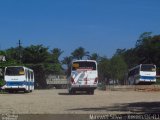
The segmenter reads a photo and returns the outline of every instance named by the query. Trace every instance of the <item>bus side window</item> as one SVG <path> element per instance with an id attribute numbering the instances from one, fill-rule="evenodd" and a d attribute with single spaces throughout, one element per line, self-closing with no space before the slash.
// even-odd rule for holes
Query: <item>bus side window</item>
<path id="1" fill-rule="evenodd" d="M 136 69 L 136 74 L 139 74 L 139 68 Z"/>
<path id="2" fill-rule="evenodd" d="M 33 81 L 33 72 L 31 72 L 31 81 Z"/>
<path id="3" fill-rule="evenodd" d="M 129 72 L 129 76 L 133 76 L 134 74 L 134 70 L 133 70 Z"/>
<path id="4" fill-rule="evenodd" d="M 28 69 L 28 78 L 30 81 L 30 71 Z"/>
<path id="5" fill-rule="evenodd" d="M 26 81 L 28 78 L 28 73 L 26 69 L 25 68 L 25 73 Z"/>
<path id="6" fill-rule="evenodd" d="M 129 70 L 128 75 L 128 77 L 131 76 L 131 72 Z"/>

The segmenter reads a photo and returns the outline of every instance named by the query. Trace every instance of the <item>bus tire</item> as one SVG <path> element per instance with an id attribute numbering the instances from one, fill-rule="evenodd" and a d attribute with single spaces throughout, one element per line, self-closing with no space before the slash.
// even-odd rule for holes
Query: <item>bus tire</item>
<path id="1" fill-rule="evenodd" d="M 72 94 L 72 90 L 69 90 L 69 94 L 71 95 Z"/>
<path id="2" fill-rule="evenodd" d="M 69 94 L 71 95 L 75 94 L 75 91 L 73 90 L 69 90 Z"/>
<path id="3" fill-rule="evenodd" d="M 90 94 L 93 95 L 94 95 L 94 90 L 91 90 Z"/>
<path id="4" fill-rule="evenodd" d="M 25 93 L 29 93 L 30 92 L 30 88 L 28 87 L 29 88 L 24 90 Z"/>
<path id="5" fill-rule="evenodd" d="M 91 95 L 94 95 L 94 90 L 88 90 L 87 93 Z"/>
<path id="6" fill-rule="evenodd" d="M 24 90 L 24 93 L 29 93 L 29 91 L 28 90 Z"/>
<path id="7" fill-rule="evenodd" d="M 28 89 L 28 93 L 32 92 L 31 91 L 31 86 L 29 84 Z"/>
<path id="8" fill-rule="evenodd" d="M 7 90 L 8 93 L 14 93 L 14 90 Z"/>

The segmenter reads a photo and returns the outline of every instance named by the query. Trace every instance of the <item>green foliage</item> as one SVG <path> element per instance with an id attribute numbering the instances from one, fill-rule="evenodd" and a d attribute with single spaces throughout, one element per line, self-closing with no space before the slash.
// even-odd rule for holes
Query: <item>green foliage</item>
<path id="1" fill-rule="evenodd" d="M 62 59 L 62 63 L 64 66 L 65 64 L 67 68 L 66 69 L 65 73 L 67 76 L 67 78 L 70 74 L 71 70 L 71 63 L 73 59 L 73 57 L 71 56 L 67 57 L 64 57 L 63 61 Z"/>
<path id="2" fill-rule="evenodd" d="M 31 68 L 35 71 L 35 77 L 36 81 L 35 85 L 39 88 L 44 88 L 46 87 L 46 83 L 45 79 L 48 74 L 64 74 L 64 69 L 63 71 L 62 65 L 66 65 L 66 75 L 70 74 L 71 67 L 70 66 L 73 59 L 82 59 L 86 58 L 94 60 L 96 60 L 98 64 L 98 67 L 99 81 L 103 83 L 104 84 L 109 84 L 109 80 L 118 80 L 119 83 L 123 84 L 125 79 L 125 75 L 128 69 L 139 64 L 146 63 L 152 63 L 157 65 L 157 74 L 160 74 L 160 35 L 154 35 L 153 36 L 151 32 L 146 32 L 141 35 L 140 36 L 136 43 L 134 48 L 126 49 L 118 49 L 111 59 L 109 59 L 106 57 L 102 57 L 100 56 L 96 53 L 88 54 L 90 53 L 84 49 L 86 48 L 80 47 L 79 47 L 72 52 L 70 56 L 68 56 L 64 57 L 61 61 L 59 59 L 63 52 L 65 52 L 58 48 L 54 48 L 50 51 L 49 52 L 49 48 L 42 45 L 33 45 L 23 48 L 25 47 L 16 47 L 14 48 L 12 47 L 6 50 L 2 51 L 1 49 L 0 54 L 1 55 L 5 55 L 7 61 L 3 62 L 0 62 L 0 67 L 19 65 L 23 65 L 27 66 Z"/>
<path id="3" fill-rule="evenodd" d="M 0 78 L 0 87 L 4 86 L 5 84 L 5 83 L 4 79 Z"/>
<path id="4" fill-rule="evenodd" d="M 143 33 L 142 33 L 136 43 L 135 48 L 138 48 L 144 45 L 146 41 L 147 42 L 148 41 L 152 38 L 151 35 L 153 33 L 149 32 L 145 32 Z"/>
<path id="5" fill-rule="evenodd" d="M 38 63 L 42 63 L 46 61 L 48 57 L 48 48 L 43 46 L 44 45 L 38 45 L 34 46 L 36 45 L 32 45 L 28 47 L 27 46 L 24 50 L 23 57 L 23 63 L 28 63 L 26 64 L 30 63 L 37 64 Z"/>
<path id="6" fill-rule="evenodd" d="M 100 81 L 98 82 L 109 84 L 110 79 L 111 80 L 116 81 L 114 80 L 118 80 L 118 82 L 122 84 L 124 83 L 125 75 L 127 71 L 127 65 L 122 57 L 123 56 L 116 55 L 114 56 L 110 59 L 108 59 L 105 57 L 101 57 L 101 59 L 98 65 L 98 69 L 99 77 Z"/>
<path id="7" fill-rule="evenodd" d="M 99 90 L 106 90 L 106 83 L 105 82 L 101 82 L 97 84 L 99 85 L 97 86 Z"/>
<path id="8" fill-rule="evenodd" d="M 160 66 L 160 35 L 152 35 L 152 33 L 150 32 L 146 32 L 142 34 L 141 34 L 139 38 L 136 43 L 135 47 L 127 50 L 121 49 L 117 50 L 116 55 L 119 55 L 123 57 L 128 67 L 129 68 L 130 68 L 139 64 L 155 64 L 157 67 L 157 74 L 160 74 L 160 68 L 159 70 Z"/>
<path id="9" fill-rule="evenodd" d="M 1 66 L 0 69 L 0 87 L 1 87 L 5 84 L 4 75 L 4 67 Z"/>
<path id="10" fill-rule="evenodd" d="M 7 61 L 5 62 L 1 62 L 1 66 L 5 67 L 6 66 L 10 66 L 23 65 L 29 67 L 33 69 L 35 74 L 35 87 L 40 88 L 45 88 L 46 86 L 46 76 L 49 74 L 63 74 L 63 70 L 61 66 L 61 63 L 59 62 L 59 58 L 62 53 L 64 52 L 57 48 L 54 49 L 50 52 L 48 52 L 48 47 L 44 47 L 43 45 L 31 45 L 31 46 L 19 49 L 18 47 L 14 48 L 10 48 L 5 51 L 0 51 L 1 55 L 5 53 L 5 54 Z M 19 51 L 21 50 L 21 54 L 18 53 L 20 53 Z M 20 59 L 22 63 L 19 62 Z"/>
<path id="11" fill-rule="evenodd" d="M 118 84 L 119 83 L 123 84 L 124 82 L 125 76 L 127 72 L 127 65 L 124 60 L 121 56 L 113 56 L 110 61 L 110 75 L 113 80 L 114 82 L 114 80 L 118 80 Z"/>
<path id="12" fill-rule="evenodd" d="M 83 58 L 84 57 L 89 57 L 89 52 L 84 49 L 83 47 L 80 47 L 76 49 L 71 53 L 73 57 L 74 58 L 79 60 Z"/>
<path id="13" fill-rule="evenodd" d="M 160 85 L 160 78 L 157 78 L 156 83 L 158 85 Z"/>
<path id="14" fill-rule="evenodd" d="M 139 63 L 152 63 L 158 65 L 160 65 L 159 62 L 160 52 L 159 54 L 160 50 L 160 35 L 151 36 L 151 33 L 150 32 L 146 32 L 142 34 L 137 42 L 138 43 L 134 49 L 135 49 L 136 55 L 137 56 L 139 57 Z"/>
<path id="15" fill-rule="evenodd" d="M 90 55 L 90 59 L 93 60 L 94 60 L 98 62 L 99 62 L 101 58 L 97 53 L 94 53 Z"/>
<path id="16" fill-rule="evenodd" d="M 19 56 L 18 52 L 19 54 L 18 47 L 14 48 L 12 47 L 8 49 L 4 52 L 6 53 L 5 56 L 6 54 L 6 59 L 10 61 L 18 62 L 19 60 Z"/>
<path id="17" fill-rule="evenodd" d="M 159 60 L 160 56 L 160 35 L 157 35 L 153 36 L 152 37 L 151 32 L 146 32 L 141 35 L 140 36 L 136 43 L 135 48 L 127 49 L 129 50 L 123 49 L 118 49 L 116 53 L 116 55 L 119 55 L 123 57 L 129 68 L 130 68 L 138 64 L 147 63 L 151 63 L 155 64 L 159 66 L 160 64 Z"/>
<path id="18" fill-rule="evenodd" d="M 0 55 L 4 55 L 5 57 L 5 51 L 0 50 Z"/>
<path id="19" fill-rule="evenodd" d="M 35 88 L 46 88 L 47 87 L 46 80 L 46 75 L 47 71 L 44 65 L 45 64 L 30 64 L 26 65 L 26 66 L 34 70 L 35 80 Z"/>
<path id="20" fill-rule="evenodd" d="M 62 71 L 61 66 L 61 64 L 57 63 L 55 64 L 53 64 L 53 73 L 57 75 L 58 74 L 62 74 L 61 69 Z"/>
<path id="21" fill-rule="evenodd" d="M 104 57 L 102 57 L 98 65 L 98 70 L 99 78 L 99 82 L 104 82 L 108 83 L 108 81 L 110 78 L 110 73 L 109 72 L 110 70 L 109 65 L 110 67 L 110 62 L 108 58 Z"/>
<path id="22" fill-rule="evenodd" d="M 69 68 L 71 63 L 73 59 L 73 57 L 71 56 L 67 57 L 64 57 L 63 61 L 62 59 L 62 64 L 68 65 L 66 66 Z"/>

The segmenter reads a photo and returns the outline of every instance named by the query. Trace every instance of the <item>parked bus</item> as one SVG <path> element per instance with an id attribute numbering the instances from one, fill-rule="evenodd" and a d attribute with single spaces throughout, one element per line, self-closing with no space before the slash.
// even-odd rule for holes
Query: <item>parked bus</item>
<path id="1" fill-rule="evenodd" d="M 5 67 L 4 78 L 4 79 L 6 83 L 3 87 L 4 90 L 10 92 L 17 91 L 32 92 L 34 89 L 34 74 L 33 70 L 30 69 L 26 67 L 22 66 L 8 66 L 10 67 Z"/>
<path id="2" fill-rule="evenodd" d="M 137 84 L 152 84 L 156 82 L 156 65 L 150 64 L 141 64 L 129 70 L 128 75 L 128 82 L 130 85 Z"/>
<path id="3" fill-rule="evenodd" d="M 71 65 L 71 74 L 68 80 L 68 90 L 70 94 L 72 94 L 76 92 L 77 91 L 85 91 L 89 94 L 94 94 L 94 91 L 97 87 L 98 79 L 97 62 L 93 60 L 75 60 L 77 61 L 73 61 Z"/>

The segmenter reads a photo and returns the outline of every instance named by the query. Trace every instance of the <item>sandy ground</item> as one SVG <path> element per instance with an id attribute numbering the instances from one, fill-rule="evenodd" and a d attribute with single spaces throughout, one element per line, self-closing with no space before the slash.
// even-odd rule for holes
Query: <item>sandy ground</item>
<path id="1" fill-rule="evenodd" d="M 0 94 L 0 113 L 3 114 L 7 113 L 18 114 L 96 114 L 114 114 L 143 113 L 152 113 L 159 112 L 160 110 L 160 92 L 149 92 L 127 91 L 102 91 L 96 90 L 94 95 L 81 94 L 71 95 L 68 94 L 67 90 L 63 89 L 53 89 L 51 90 L 36 90 L 31 93 L 27 93 L 23 94 L 24 93 L 8 94 Z"/>

